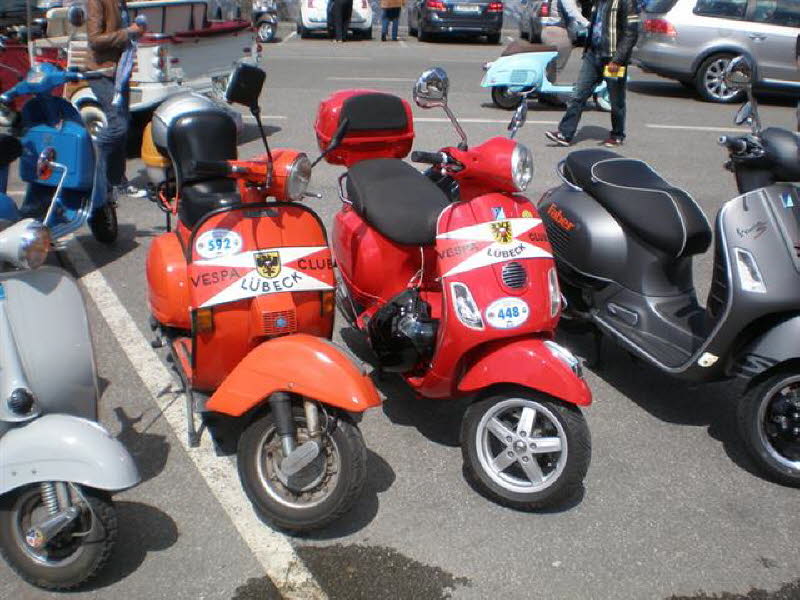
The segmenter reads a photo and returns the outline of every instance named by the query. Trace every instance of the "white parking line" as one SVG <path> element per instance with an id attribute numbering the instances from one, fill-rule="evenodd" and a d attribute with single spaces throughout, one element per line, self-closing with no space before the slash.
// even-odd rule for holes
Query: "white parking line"
<path id="1" fill-rule="evenodd" d="M 295 31 L 293 32 L 292 32 L 285 38 L 280 42 L 276 45 L 282 45 L 297 36 L 297 32 Z"/>
<path id="2" fill-rule="evenodd" d="M 371 61 L 373 58 L 365 57 L 330 55 L 280 55 L 270 54 L 268 57 L 269 60 L 283 59 L 302 60 L 326 60 L 349 61 Z"/>
<path id="3" fill-rule="evenodd" d="M 469 118 L 460 118 L 457 120 L 461 123 L 492 124 L 508 124 L 510 121 L 510 117 L 507 119 L 491 119 Z M 452 122 L 447 118 L 414 117 L 414 122 L 441 123 L 448 123 Z M 550 125 L 557 124 L 559 121 L 527 120 L 526 124 L 539 124 Z"/>
<path id="4" fill-rule="evenodd" d="M 404 40 L 400 40 L 399 43 L 400 46 L 404 48 L 408 48 L 407 44 Z"/>
<path id="5" fill-rule="evenodd" d="M 331 81 L 346 81 L 369 82 L 400 82 L 404 83 L 417 81 L 416 79 L 408 78 L 378 77 L 360 77 L 338 76 L 330 76 L 325 79 Z"/>
<path id="6" fill-rule="evenodd" d="M 691 126 L 679 125 L 645 124 L 647 128 L 674 130 L 703 131 L 704 132 L 743 132 L 743 128 L 721 127 Z"/>
<path id="7" fill-rule="evenodd" d="M 216 455 L 207 432 L 203 436 L 200 448 L 189 449 L 184 414 L 184 397 L 177 382 L 152 348 L 104 277 L 79 242 L 68 245 L 68 255 L 86 290 L 142 380 L 153 402 L 163 413 L 165 419 L 212 492 L 264 570 L 284 597 L 299 600 L 323 600 L 327 597 L 284 535 L 271 529 L 260 521 L 246 498 L 232 462 Z"/>

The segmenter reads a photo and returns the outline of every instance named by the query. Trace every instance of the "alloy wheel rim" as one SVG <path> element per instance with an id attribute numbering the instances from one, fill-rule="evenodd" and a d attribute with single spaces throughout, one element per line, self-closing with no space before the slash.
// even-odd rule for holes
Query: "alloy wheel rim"
<path id="1" fill-rule="evenodd" d="M 800 375 L 782 381 L 767 393 L 760 404 L 757 416 L 759 440 L 770 456 L 781 465 L 789 469 L 800 472 L 800 433 L 794 433 L 793 430 L 800 430 Z M 787 451 L 791 453 L 791 457 L 786 455 Z"/>
<path id="2" fill-rule="evenodd" d="M 727 58 L 719 58 L 711 63 L 706 69 L 704 80 L 706 89 L 713 98 L 721 100 L 728 100 L 736 95 L 737 91 L 728 87 L 724 80 L 724 73 L 730 63 L 731 59 Z"/>
<path id="3" fill-rule="evenodd" d="M 509 398 L 492 406 L 481 418 L 476 432 L 477 450 L 480 466 L 491 479 L 506 490 L 517 493 L 536 493 L 548 488 L 558 480 L 566 464 L 568 453 L 568 441 L 563 427 L 552 411 L 541 403 L 525 398 Z"/>

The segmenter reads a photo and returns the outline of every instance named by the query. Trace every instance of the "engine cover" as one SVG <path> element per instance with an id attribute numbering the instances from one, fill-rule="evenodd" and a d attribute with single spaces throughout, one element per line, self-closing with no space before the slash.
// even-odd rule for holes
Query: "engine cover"
<path id="1" fill-rule="evenodd" d="M 422 300 L 417 289 L 408 289 L 396 296 L 380 309 L 375 314 L 368 322 L 367 331 L 370 343 L 378 358 L 382 369 L 386 371 L 404 373 L 410 371 L 421 362 L 429 360 L 433 352 L 438 322 L 430 317 L 430 305 Z"/>

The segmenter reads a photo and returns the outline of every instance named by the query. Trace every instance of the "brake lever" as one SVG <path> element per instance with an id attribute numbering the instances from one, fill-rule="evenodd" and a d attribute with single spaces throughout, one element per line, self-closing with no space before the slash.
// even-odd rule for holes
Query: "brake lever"
<path id="1" fill-rule="evenodd" d="M 322 199 L 323 197 L 324 196 L 320 193 L 310 192 L 306 191 L 305 193 L 304 191 L 303 197 L 309 198 Z"/>

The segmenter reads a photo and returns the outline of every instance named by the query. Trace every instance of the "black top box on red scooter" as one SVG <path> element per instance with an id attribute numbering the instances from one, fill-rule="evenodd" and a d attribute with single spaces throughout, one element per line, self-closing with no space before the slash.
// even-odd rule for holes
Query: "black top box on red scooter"
<path id="1" fill-rule="evenodd" d="M 413 118 L 410 103 L 394 95 L 372 90 L 355 89 L 336 92 L 320 103 L 315 124 L 315 130 L 320 151 L 324 151 L 344 119 L 348 120 L 347 132 L 340 145 L 326 156 L 326 162 L 349 167 L 361 160 L 379 158 L 404 158 L 410 152 L 414 137 Z"/>

